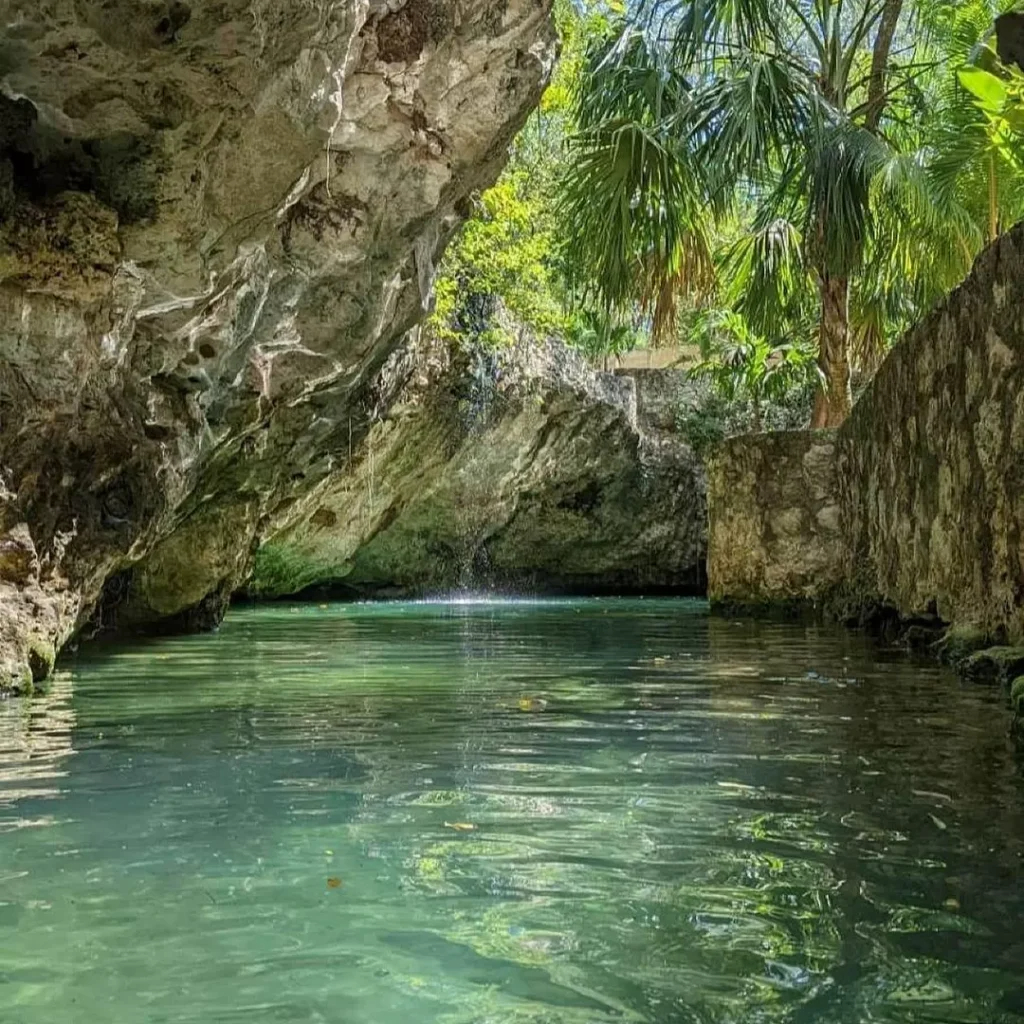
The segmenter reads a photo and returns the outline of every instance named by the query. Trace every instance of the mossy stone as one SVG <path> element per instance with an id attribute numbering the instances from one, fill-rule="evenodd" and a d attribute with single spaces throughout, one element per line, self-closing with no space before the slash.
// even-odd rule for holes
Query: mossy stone
<path id="1" fill-rule="evenodd" d="M 960 670 L 965 677 L 982 681 L 988 680 L 1006 682 L 1024 675 L 1024 647 L 992 647 L 973 654 L 962 663 Z"/>
<path id="2" fill-rule="evenodd" d="M 977 627 L 969 626 L 955 626 L 950 628 L 936 646 L 936 651 L 943 662 L 956 666 L 969 660 L 972 655 L 989 647 L 991 639 L 985 631 Z"/>
<path id="3" fill-rule="evenodd" d="M 31 674 L 31 680 L 33 684 L 45 681 L 52 673 L 56 657 L 55 647 L 52 642 L 41 638 L 35 638 L 30 642 L 28 654 L 28 663 Z"/>
<path id="4" fill-rule="evenodd" d="M 13 670 L 9 669 L 0 675 L 0 697 L 12 696 L 19 697 L 25 697 L 32 696 L 35 686 L 31 673 L 26 666 L 22 665 Z"/>
<path id="5" fill-rule="evenodd" d="M 1014 681 L 1011 687 L 1011 702 L 1015 712 L 1018 717 L 1024 717 L 1024 676 L 1019 676 Z"/>

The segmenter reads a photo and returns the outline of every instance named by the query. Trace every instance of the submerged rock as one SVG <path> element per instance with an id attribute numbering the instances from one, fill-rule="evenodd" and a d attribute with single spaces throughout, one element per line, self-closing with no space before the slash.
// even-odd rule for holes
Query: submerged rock
<path id="1" fill-rule="evenodd" d="M 999 682 L 1007 684 L 1024 673 L 1024 647 L 992 647 L 972 654 L 958 666 L 964 676 L 971 679 Z"/>
<path id="2" fill-rule="evenodd" d="M 246 577 L 260 536 L 339 469 L 372 423 L 371 381 L 424 310 L 440 250 L 463 217 L 466 195 L 496 178 L 511 137 L 537 101 L 552 64 L 555 44 L 546 0 L 293 0 L 223 0 L 216 4 L 130 0 L 6 0 L 0 69 L 0 684 L 25 680 L 39 666 L 38 644 L 60 647 L 79 627 L 203 626 L 215 622 L 232 590 Z"/>
<path id="3" fill-rule="evenodd" d="M 556 341 L 540 343 L 524 336 L 511 350 L 495 353 L 479 352 L 451 363 L 445 350 L 423 345 L 411 354 L 413 377 L 394 405 L 358 446 L 348 468 L 328 479 L 306 502 L 303 518 L 279 530 L 259 552 L 252 590 L 262 596 L 282 596 L 316 585 L 340 586 L 361 595 L 415 595 L 470 586 L 541 592 L 604 592 L 697 591 L 702 585 L 706 511 L 703 474 L 691 450 L 673 435 L 645 433 L 638 428 L 635 387 L 631 380 L 593 372 L 579 356 Z"/>
<path id="4" fill-rule="evenodd" d="M 984 630 L 970 626 L 955 626 L 948 629 L 934 649 L 941 661 L 957 668 L 974 654 L 991 646 L 991 636 Z"/>

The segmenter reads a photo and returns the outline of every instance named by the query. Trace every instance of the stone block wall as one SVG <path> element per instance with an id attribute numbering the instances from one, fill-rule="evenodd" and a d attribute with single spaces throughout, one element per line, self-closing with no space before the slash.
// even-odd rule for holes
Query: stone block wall
<path id="1" fill-rule="evenodd" d="M 617 370 L 619 376 L 635 381 L 639 422 L 645 431 L 673 433 L 677 431 L 677 418 L 682 407 L 695 405 L 707 386 L 699 381 L 694 381 L 685 369 L 663 368 Z"/>
<path id="2" fill-rule="evenodd" d="M 788 604 L 814 601 L 838 582 L 843 562 L 837 487 L 834 431 L 767 433 L 734 438 L 721 446 L 709 463 L 710 522 L 708 567 L 710 596 L 714 602 L 743 605 Z"/>
<path id="3" fill-rule="evenodd" d="M 765 435 L 731 440 L 715 456 L 709 482 L 710 526 L 709 574 L 712 597 L 720 601 L 765 602 L 824 599 L 841 589 L 845 601 L 864 606 L 885 604 L 907 617 L 927 615 L 1020 643 L 1024 634 L 1024 227 L 1019 225 L 982 254 L 968 279 L 896 346 L 842 428 L 835 434 Z M 822 463 L 813 473 L 800 465 L 801 453 L 819 452 Z M 826 528 L 813 515 L 818 507 L 825 511 Z"/>
<path id="4" fill-rule="evenodd" d="M 978 627 L 989 633 L 1006 632 L 1015 642 L 1024 639 L 1024 267 L 1024 228 L 1021 224 L 982 254 L 968 280 L 894 349 L 839 434 L 838 473 L 844 528 L 844 574 L 856 595 L 891 604 L 907 615 L 935 612 L 945 621 Z"/>

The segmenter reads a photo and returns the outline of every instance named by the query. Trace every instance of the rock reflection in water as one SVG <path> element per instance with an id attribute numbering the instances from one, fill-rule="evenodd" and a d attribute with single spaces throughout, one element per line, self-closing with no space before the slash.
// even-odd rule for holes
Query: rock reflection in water
<path id="1" fill-rule="evenodd" d="M 69 769 L 66 761 L 74 752 L 72 736 L 76 721 L 73 703 L 73 678 L 70 673 L 60 672 L 52 679 L 46 690 L 33 700 L 0 700 L 0 810 L 15 810 L 18 800 L 55 798 L 61 795 L 60 780 L 65 778 Z M 0 830 L 46 822 L 8 817 L 6 812 L 0 820 Z"/>

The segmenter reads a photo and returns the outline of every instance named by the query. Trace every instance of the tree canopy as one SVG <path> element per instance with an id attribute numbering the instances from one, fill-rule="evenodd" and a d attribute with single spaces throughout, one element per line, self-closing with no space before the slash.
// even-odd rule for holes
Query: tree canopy
<path id="1" fill-rule="evenodd" d="M 1001 65 L 989 42 L 999 5 L 983 0 L 954 5 L 925 0 L 641 0 L 611 36 L 594 44 L 577 95 L 578 132 L 568 142 L 573 155 L 563 197 L 571 268 L 609 309 L 637 302 L 652 309 L 654 332 L 673 331 L 680 296 L 723 301 L 761 335 L 815 333 L 822 380 L 814 424 L 835 426 L 849 412 L 851 354 L 870 364 L 891 337 L 965 274 L 982 243 L 1024 212 L 1016 163 L 1019 137 L 1006 116 L 1016 74 Z"/>
<path id="2" fill-rule="evenodd" d="M 629 346 L 645 335 L 654 344 L 674 339 L 702 342 L 702 370 L 725 390 L 730 371 L 758 404 L 784 386 L 806 386 L 807 365 L 817 363 L 814 424 L 839 424 L 851 406 L 851 369 L 870 373 L 894 339 L 966 275 L 981 247 L 1024 215 L 1024 76 L 996 31 L 997 20 L 1015 7 L 1010 0 L 640 0 L 627 4 L 559 0 L 557 14 L 564 41 L 563 59 L 544 103 L 515 144 L 511 165 L 497 187 L 479 198 L 476 216 L 450 252 L 439 288 L 436 328 L 493 341 L 490 310 L 499 299 L 515 317 L 544 333 L 558 333 L 593 352 Z"/>

